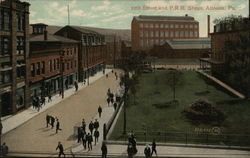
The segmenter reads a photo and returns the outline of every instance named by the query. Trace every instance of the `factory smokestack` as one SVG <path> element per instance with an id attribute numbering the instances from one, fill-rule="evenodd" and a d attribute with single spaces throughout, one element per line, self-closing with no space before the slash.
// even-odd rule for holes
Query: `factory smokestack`
<path id="1" fill-rule="evenodd" d="M 210 37 L 210 15 L 207 15 L 207 37 Z"/>

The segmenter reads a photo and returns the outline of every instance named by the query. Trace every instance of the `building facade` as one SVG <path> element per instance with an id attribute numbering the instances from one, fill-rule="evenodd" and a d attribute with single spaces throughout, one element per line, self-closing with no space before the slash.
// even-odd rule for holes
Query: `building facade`
<path id="1" fill-rule="evenodd" d="M 61 29 L 54 34 L 57 35 L 62 36 L 79 41 L 79 45 L 78 50 L 79 48 L 78 59 L 78 65 L 79 81 L 82 82 L 87 80 L 87 83 L 89 83 L 89 77 L 95 75 L 98 71 L 102 71 L 105 67 L 106 51 L 106 45 L 104 36 L 96 32 L 89 30 L 86 29 L 79 26 L 66 26 Z"/>
<path id="2" fill-rule="evenodd" d="M 199 23 L 192 17 L 187 15 L 183 16 L 147 16 L 141 15 L 133 18 L 131 25 L 132 50 L 137 51 L 139 50 L 148 51 L 156 44 L 156 45 L 163 42 L 167 40 L 178 39 L 195 39 L 199 38 Z"/>
<path id="3" fill-rule="evenodd" d="M 41 97 L 63 92 L 64 90 L 74 86 L 74 82 L 78 80 L 78 45 L 79 45 L 78 41 L 59 36 L 53 35 L 48 33 L 46 29 L 47 25 L 43 24 L 33 24 L 33 33 L 29 36 L 31 36 L 30 41 L 30 79 L 29 77 L 31 88 L 31 101 L 35 97 Z"/>
<path id="4" fill-rule="evenodd" d="M 5 0 L 0 2 L 0 65 L 0 103 L 2 114 L 3 115 L 14 113 L 23 108 L 28 107 L 29 103 L 29 84 L 28 80 L 29 72 L 28 70 L 29 56 L 29 3 L 18 1 L 20 0 Z"/>

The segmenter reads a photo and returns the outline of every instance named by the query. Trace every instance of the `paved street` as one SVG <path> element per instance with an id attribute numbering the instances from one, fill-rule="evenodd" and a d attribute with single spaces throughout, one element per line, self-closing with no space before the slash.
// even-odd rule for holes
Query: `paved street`
<path id="1" fill-rule="evenodd" d="M 73 137 L 73 129 L 74 125 L 82 121 L 83 117 L 87 124 L 96 116 L 98 106 L 107 107 L 106 98 L 107 98 L 106 94 L 109 87 L 112 92 L 116 92 L 119 85 L 118 80 L 115 80 L 115 75 L 109 72 L 109 77 L 107 78 L 104 76 L 95 82 L 84 88 L 83 88 L 76 93 L 52 107 L 41 113 L 25 123 L 13 130 L 5 134 L 2 139 L 9 146 L 10 152 L 28 152 L 45 154 L 52 153 L 46 156 L 55 156 L 57 143 L 61 141 L 64 146 L 66 153 L 70 154 L 70 147 L 78 141 Z M 55 129 L 46 128 L 45 118 L 47 114 L 52 115 L 59 118 L 62 130 L 58 132 L 58 134 L 55 133 Z"/>

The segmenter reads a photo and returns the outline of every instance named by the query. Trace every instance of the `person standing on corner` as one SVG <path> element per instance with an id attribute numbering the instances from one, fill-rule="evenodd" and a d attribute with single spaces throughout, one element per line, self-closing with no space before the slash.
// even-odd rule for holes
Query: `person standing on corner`
<path id="1" fill-rule="evenodd" d="M 98 107 L 99 119 L 101 116 L 102 110 L 101 106 Z"/>
<path id="2" fill-rule="evenodd" d="M 99 136 L 100 134 L 98 130 L 96 129 L 94 133 L 95 142 L 95 146 L 98 141 Z"/>
<path id="3" fill-rule="evenodd" d="M 92 136 L 93 133 L 94 125 L 92 121 L 91 121 L 89 125 L 89 129 L 91 133 Z"/>
<path id="4" fill-rule="evenodd" d="M 58 157 L 61 157 L 61 155 L 64 155 L 65 158 L 65 156 L 64 150 L 63 146 L 59 140 L 58 145 L 56 149 L 57 151 L 59 148 L 59 152 Z"/>
<path id="5" fill-rule="evenodd" d="M 157 157 L 156 145 L 155 140 L 155 139 L 154 139 L 152 143 L 152 148 L 151 157 L 153 154 L 154 151 Z"/>
<path id="6" fill-rule="evenodd" d="M 48 129 L 48 125 L 50 124 L 51 115 L 50 117 L 47 113 L 46 118 L 46 126 Z"/>
<path id="7" fill-rule="evenodd" d="M 151 152 L 148 144 L 147 144 L 144 150 L 145 158 L 150 158 L 151 156 Z"/>
<path id="8" fill-rule="evenodd" d="M 61 129 L 60 128 L 60 124 L 59 119 L 57 119 L 56 128 L 56 133 L 58 133 L 58 130 L 63 130 Z"/>
<path id="9" fill-rule="evenodd" d="M 97 119 L 95 119 L 94 126 L 95 129 L 97 130 L 99 127 L 99 121 L 98 123 Z"/>
<path id="10" fill-rule="evenodd" d="M 86 137 L 88 145 L 88 151 L 92 150 L 92 140 L 93 142 L 92 134 L 91 136 L 89 132 L 88 135 Z"/>
<path id="11" fill-rule="evenodd" d="M 101 149 L 102 151 L 102 158 L 107 158 L 107 147 L 105 142 L 103 142 L 102 145 Z"/>

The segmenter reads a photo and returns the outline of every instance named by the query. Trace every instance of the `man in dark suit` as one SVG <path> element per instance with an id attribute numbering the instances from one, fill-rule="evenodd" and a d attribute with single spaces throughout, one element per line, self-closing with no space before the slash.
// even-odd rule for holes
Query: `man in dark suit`
<path id="1" fill-rule="evenodd" d="M 88 135 L 86 137 L 88 145 L 88 151 L 92 150 L 92 140 L 93 142 L 92 134 L 91 136 L 89 132 Z"/>
<path id="2" fill-rule="evenodd" d="M 59 148 L 59 152 L 58 157 L 61 157 L 62 153 L 64 156 L 65 157 L 63 145 L 62 146 L 61 142 L 58 142 L 58 145 L 56 149 L 57 151 Z"/>
<path id="3" fill-rule="evenodd" d="M 148 145 L 149 144 L 147 144 L 144 150 L 145 158 L 150 158 L 151 156 L 151 151 Z"/>
<path id="4" fill-rule="evenodd" d="M 92 135 L 94 127 L 94 125 L 92 121 L 91 121 L 89 125 L 89 129 L 91 133 L 91 135 Z"/>

